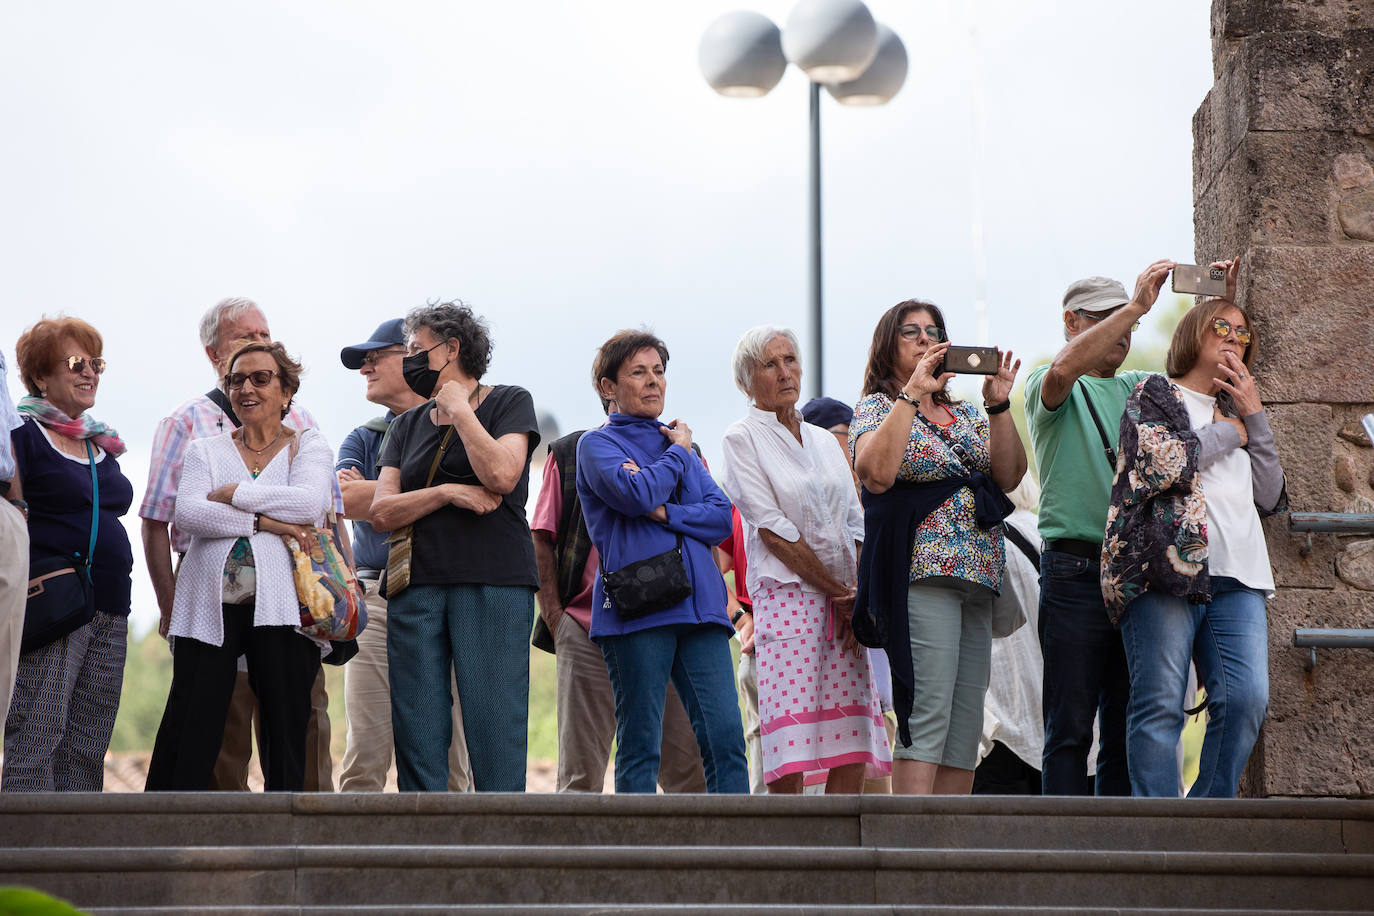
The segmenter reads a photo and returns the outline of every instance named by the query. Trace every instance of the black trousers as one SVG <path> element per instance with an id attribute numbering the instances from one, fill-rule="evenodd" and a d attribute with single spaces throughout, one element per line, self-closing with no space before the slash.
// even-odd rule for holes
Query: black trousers
<path id="1" fill-rule="evenodd" d="M 220 647 L 184 637 L 175 640 L 172 686 L 155 742 L 146 785 L 148 791 L 207 791 L 220 748 L 236 677 L 238 656 L 246 655 L 250 683 L 258 699 L 263 737 L 267 750 L 261 761 L 267 791 L 302 791 L 304 787 L 307 727 L 311 710 L 311 689 L 322 663 L 317 645 L 288 626 L 253 626 L 253 605 L 222 605 L 224 642 Z"/>
<path id="2" fill-rule="evenodd" d="M 1023 761 L 1003 743 L 994 740 L 993 748 L 975 769 L 972 794 L 1011 795 L 1042 795 L 1041 772 Z"/>

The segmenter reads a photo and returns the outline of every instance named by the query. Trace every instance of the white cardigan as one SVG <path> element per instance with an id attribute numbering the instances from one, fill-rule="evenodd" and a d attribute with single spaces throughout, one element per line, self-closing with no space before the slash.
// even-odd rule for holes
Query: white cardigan
<path id="1" fill-rule="evenodd" d="M 333 454 L 323 435 L 313 428 L 301 431 L 299 452 L 292 458 L 287 447 L 276 454 L 254 481 L 229 433 L 195 440 L 187 450 L 174 510 L 174 525 L 193 539 L 177 575 L 169 634 L 218 646 L 223 644 L 222 590 L 224 566 L 235 540 L 249 536 L 257 575 L 254 626 L 300 626 L 300 614 L 290 555 L 280 535 L 264 532 L 252 533 L 255 512 L 289 523 L 323 525 L 332 500 Z M 206 499 L 211 490 L 230 483 L 237 483 L 232 506 Z"/>

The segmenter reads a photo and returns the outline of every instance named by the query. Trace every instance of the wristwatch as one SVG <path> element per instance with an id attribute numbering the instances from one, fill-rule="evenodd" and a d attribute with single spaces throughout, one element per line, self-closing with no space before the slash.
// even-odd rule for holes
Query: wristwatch
<path id="1" fill-rule="evenodd" d="M 749 612 L 741 606 L 731 617 L 731 625 L 737 627 L 740 620 Z"/>
<path id="2" fill-rule="evenodd" d="M 30 516 L 28 503 L 22 499 L 9 499 L 8 501 L 19 510 L 27 522 Z"/>
<path id="3" fill-rule="evenodd" d="M 899 389 L 896 398 L 906 402 L 919 409 L 919 402 L 913 398 L 903 389 Z"/>

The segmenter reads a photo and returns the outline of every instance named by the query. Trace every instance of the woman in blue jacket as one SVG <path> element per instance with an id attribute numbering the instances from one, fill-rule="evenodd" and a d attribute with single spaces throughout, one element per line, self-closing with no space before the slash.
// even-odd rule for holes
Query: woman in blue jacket
<path id="1" fill-rule="evenodd" d="M 726 613 L 727 595 L 711 549 L 731 533 L 731 505 L 692 450 L 691 431 L 685 422 L 660 423 L 667 387 L 665 369 L 669 353 L 661 340 L 646 331 L 621 331 L 600 347 L 593 368 L 594 383 L 608 413 L 607 425 L 584 435 L 578 444 L 577 487 L 590 537 L 600 556 L 601 573 L 594 585 L 591 636 L 603 652 L 615 695 L 617 720 L 616 793 L 654 793 L 658 771 L 664 697 L 669 677 L 684 702 L 701 749 L 708 792 L 747 793 L 749 788 L 742 730 L 733 679 L 729 638 L 735 632 Z M 604 574 L 671 550 L 679 544 L 692 593 L 677 604 L 638 616 L 625 615 L 605 590 Z"/>

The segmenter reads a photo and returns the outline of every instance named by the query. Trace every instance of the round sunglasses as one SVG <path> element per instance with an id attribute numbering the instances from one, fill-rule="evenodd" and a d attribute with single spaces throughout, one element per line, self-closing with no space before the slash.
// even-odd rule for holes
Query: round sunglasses
<path id="1" fill-rule="evenodd" d="M 258 370 L 248 373 L 234 373 L 226 376 L 225 381 L 229 390 L 240 390 L 246 382 L 250 382 L 256 390 L 264 388 L 271 382 L 272 377 L 280 376 L 278 372 L 269 370 Z"/>
<path id="2" fill-rule="evenodd" d="M 1217 337 L 1224 339 L 1232 333 L 1233 327 L 1229 321 L 1223 318 L 1214 318 L 1211 324 L 1211 328 Z M 1238 325 L 1233 328 L 1237 339 L 1243 346 L 1248 346 L 1252 338 L 1252 333 L 1250 329 L 1242 325 Z"/>

